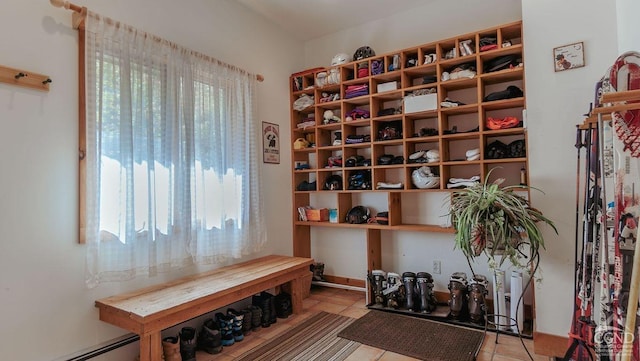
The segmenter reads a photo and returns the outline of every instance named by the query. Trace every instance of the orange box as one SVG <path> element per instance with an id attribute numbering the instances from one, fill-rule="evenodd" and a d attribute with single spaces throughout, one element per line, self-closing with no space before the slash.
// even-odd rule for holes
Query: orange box
<path id="1" fill-rule="evenodd" d="M 329 217 L 329 212 L 327 208 L 322 208 L 320 209 L 306 209 L 306 214 L 308 222 L 309 221 L 328 221 Z"/>

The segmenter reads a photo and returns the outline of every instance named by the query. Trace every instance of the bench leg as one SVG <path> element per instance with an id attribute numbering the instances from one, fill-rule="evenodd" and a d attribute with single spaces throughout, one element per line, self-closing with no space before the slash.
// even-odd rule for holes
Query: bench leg
<path id="1" fill-rule="evenodd" d="M 144 335 L 140 336 L 140 361 L 153 361 L 162 360 L 162 355 L 161 332 L 155 332 L 149 335 Z"/>
<path id="2" fill-rule="evenodd" d="M 290 281 L 291 296 L 292 304 L 292 311 L 294 314 L 303 313 L 303 283 L 301 278 L 297 278 Z"/>

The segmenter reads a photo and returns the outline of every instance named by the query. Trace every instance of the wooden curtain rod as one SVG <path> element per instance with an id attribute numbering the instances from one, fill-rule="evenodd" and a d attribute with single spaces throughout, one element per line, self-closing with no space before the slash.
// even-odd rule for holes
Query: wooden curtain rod
<path id="1" fill-rule="evenodd" d="M 60 0 L 50 0 L 50 2 L 53 6 L 63 8 L 74 11 L 74 12 L 79 14 L 83 14 L 83 7 L 73 4 L 68 1 Z M 260 74 L 256 74 L 256 80 L 260 82 L 264 82 L 264 76 Z M 75 24 L 75 19 L 74 21 L 74 27 L 78 25 L 79 24 Z"/>

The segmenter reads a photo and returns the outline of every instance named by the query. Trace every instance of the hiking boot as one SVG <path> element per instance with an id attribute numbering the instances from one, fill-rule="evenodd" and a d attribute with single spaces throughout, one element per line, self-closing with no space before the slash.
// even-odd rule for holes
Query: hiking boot
<path id="1" fill-rule="evenodd" d="M 201 331 L 198 336 L 198 348 L 210 354 L 216 354 L 222 352 L 222 336 L 218 324 L 212 319 L 205 320 L 203 325 Z"/>
<path id="2" fill-rule="evenodd" d="M 285 292 L 281 292 L 275 296 L 275 313 L 278 318 L 286 318 L 292 314 L 292 304 L 291 295 Z"/>
<path id="3" fill-rule="evenodd" d="M 162 340 L 163 356 L 165 361 L 181 361 L 179 337 L 166 337 Z"/>
<path id="4" fill-rule="evenodd" d="M 467 277 L 465 272 L 454 272 L 451 277 L 448 287 L 450 291 L 450 298 L 448 302 L 449 303 L 450 311 L 449 316 L 455 319 L 463 319 L 467 310 L 467 300 L 468 296 L 467 291 Z"/>
<path id="5" fill-rule="evenodd" d="M 180 347 L 180 352 L 182 361 L 196 361 L 196 346 L 197 348 L 196 339 L 196 329 L 192 327 L 183 327 L 179 333 Z"/>
<path id="6" fill-rule="evenodd" d="M 488 281 L 486 277 L 482 275 L 475 275 L 472 279 L 469 286 L 469 296 L 468 303 L 469 315 L 472 322 L 480 324 L 484 324 L 484 318 L 486 310 L 486 306 L 485 299 L 488 293 Z"/>
<path id="7" fill-rule="evenodd" d="M 433 292 L 433 279 L 431 274 L 427 272 L 418 272 L 416 278 L 417 285 L 417 289 L 419 294 L 420 304 L 420 312 L 425 313 L 430 313 L 435 310 L 437 305 L 437 301 Z"/>
<path id="8" fill-rule="evenodd" d="M 244 335 L 242 331 L 244 314 L 235 310 L 236 309 L 229 308 L 227 311 L 227 316 L 231 317 L 232 323 L 232 331 L 235 342 L 239 342 L 244 339 Z"/>
<path id="9" fill-rule="evenodd" d="M 405 308 L 411 311 L 415 310 L 416 286 L 416 277 L 415 273 L 411 272 L 404 272 L 402 275 L 403 282 L 405 290 L 405 298 L 406 296 L 405 304 Z"/>
<path id="10" fill-rule="evenodd" d="M 215 314 L 216 320 L 216 324 L 217 322 L 221 335 L 221 340 L 222 346 L 230 346 L 234 344 L 235 340 L 233 332 L 233 317 L 224 314 L 220 312 Z"/>
<path id="11" fill-rule="evenodd" d="M 325 281 L 323 273 L 324 273 L 324 263 L 317 262 L 310 265 L 310 268 L 313 273 L 312 280 L 315 281 Z"/>
<path id="12" fill-rule="evenodd" d="M 252 311 L 250 308 L 246 308 L 241 311 L 240 312 L 244 315 L 243 320 L 242 331 L 245 337 L 251 333 L 252 327 Z"/>

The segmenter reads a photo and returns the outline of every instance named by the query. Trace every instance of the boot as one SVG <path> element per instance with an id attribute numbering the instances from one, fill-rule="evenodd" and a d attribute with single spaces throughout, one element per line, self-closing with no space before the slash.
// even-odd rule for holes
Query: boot
<path id="1" fill-rule="evenodd" d="M 196 346 L 197 348 L 196 339 L 196 329 L 192 327 L 183 327 L 179 335 L 180 343 L 180 352 L 182 361 L 196 361 Z"/>
<path id="2" fill-rule="evenodd" d="M 397 309 L 400 305 L 400 290 L 402 283 L 400 275 L 392 272 L 387 272 L 387 288 L 382 292 L 386 297 L 387 302 L 386 307 Z"/>
<path id="3" fill-rule="evenodd" d="M 275 304 L 276 314 L 278 318 L 286 318 L 292 314 L 292 306 L 291 295 L 285 292 L 280 292 L 275 298 Z"/>
<path id="4" fill-rule="evenodd" d="M 235 310 L 236 309 L 229 308 L 227 311 L 227 316 L 231 318 L 232 324 L 232 331 L 235 342 L 239 342 L 244 339 L 244 335 L 242 331 L 244 314 Z"/>
<path id="5" fill-rule="evenodd" d="M 222 352 L 222 336 L 218 324 L 212 319 L 205 320 L 203 325 L 201 331 L 198 336 L 198 348 L 210 354 L 216 354 Z"/>
<path id="6" fill-rule="evenodd" d="M 275 296 L 265 292 L 267 294 L 267 298 L 269 302 L 270 313 L 269 324 L 273 324 L 277 322 L 276 301 L 275 303 L 276 300 Z"/>
<path id="7" fill-rule="evenodd" d="M 448 287 L 450 291 L 450 298 L 448 302 L 449 303 L 450 311 L 449 316 L 455 319 L 459 320 L 463 319 L 467 310 L 467 280 L 466 273 L 462 272 L 454 272 L 451 277 Z"/>
<path id="8" fill-rule="evenodd" d="M 386 273 L 382 270 L 373 270 L 370 275 L 369 280 L 371 284 L 371 287 L 373 295 L 373 301 L 376 305 L 385 306 L 385 298 L 383 294 L 384 288 L 386 284 Z"/>
<path id="9" fill-rule="evenodd" d="M 262 310 L 259 306 L 255 305 L 248 306 L 251 311 L 251 325 L 252 331 L 257 331 L 261 328 L 262 322 Z"/>
<path id="10" fill-rule="evenodd" d="M 250 334 L 252 329 L 252 311 L 250 308 L 246 308 L 241 311 L 244 317 L 243 318 L 242 333 L 246 336 Z"/>
<path id="11" fill-rule="evenodd" d="M 405 304 L 405 308 L 410 311 L 414 311 L 416 307 L 415 308 L 416 286 L 416 277 L 415 273 L 411 272 L 404 272 L 402 275 L 403 282 L 405 290 L 405 298 L 406 296 Z"/>
<path id="12" fill-rule="evenodd" d="M 435 310 L 437 305 L 437 301 L 433 292 L 433 279 L 431 274 L 427 272 L 418 272 L 416 277 L 417 285 L 417 289 L 419 294 L 420 304 L 420 312 L 425 313 L 430 313 Z"/>
<path id="13" fill-rule="evenodd" d="M 469 286 L 469 296 L 468 305 L 469 315 L 472 322 L 480 324 L 484 324 L 485 319 L 484 318 L 486 311 L 486 306 L 485 299 L 488 293 L 488 281 L 486 277 L 482 275 L 475 275 L 472 279 Z"/>
<path id="14" fill-rule="evenodd" d="M 181 361 L 179 337 L 167 337 L 162 340 L 163 354 L 165 361 Z"/>
<path id="15" fill-rule="evenodd" d="M 216 321 L 218 325 L 219 329 L 221 333 L 221 342 L 223 346 L 230 346 L 234 344 L 235 340 L 233 333 L 233 317 L 224 314 L 219 311 L 216 315 Z"/>
<path id="16" fill-rule="evenodd" d="M 276 316 L 275 309 L 274 296 L 267 292 L 262 292 L 259 294 L 253 296 L 251 303 L 261 308 L 262 312 L 261 326 L 264 328 L 270 327 L 271 324 L 276 322 Z"/>
<path id="17" fill-rule="evenodd" d="M 319 281 L 317 282 L 325 281 L 323 273 L 324 273 L 324 263 L 317 262 L 310 265 L 310 268 L 313 273 L 312 277 L 313 281 Z"/>

